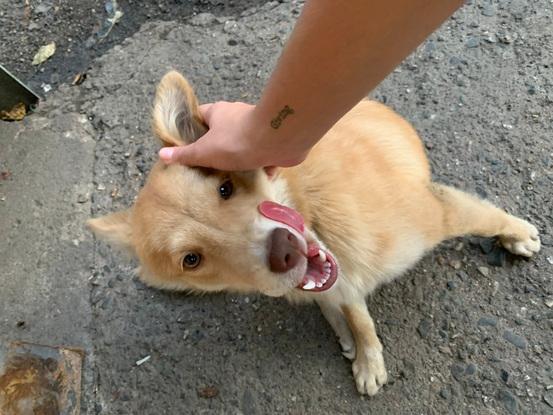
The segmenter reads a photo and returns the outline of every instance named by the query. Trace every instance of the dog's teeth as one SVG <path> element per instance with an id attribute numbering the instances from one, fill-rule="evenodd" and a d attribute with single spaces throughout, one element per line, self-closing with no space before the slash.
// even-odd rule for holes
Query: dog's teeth
<path id="1" fill-rule="evenodd" d="M 319 261 L 325 263 L 326 261 L 326 254 L 323 252 L 325 251 L 319 250 L 318 257 Z"/>
<path id="2" fill-rule="evenodd" d="M 328 279 L 330 275 L 331 271 L 330 273 L 330 269 L 326 270 L 325 269 L 324 275 L 326 279 Z"/>
<path id="3" fill-rule="evenodd" d="M 328 280 L 328 276 L 326 276 L 321 280 L 322 284 L 322 285 L 326 284 L 327 280 Z"/>
<path id="4" fill-rule="evenodd" d="M 302 287 L 305 290 L 311 290 L 316 287 L 316 283 L 314 281 L 310 280 Z"/>
<path id="5" fill-rule="evenodd" d="M 331 266 L 330 262 L 325 262 L 323 268 L 324 266 L 325 271 L 328 270 L 332 269 L 331 268 Z"/>
<path id="6" fill-rule="evenodd" d="M 321 288 L 323 285 L 323 283 L 321 282 L 317 282 L 316 285 L 317 288 Z"/>

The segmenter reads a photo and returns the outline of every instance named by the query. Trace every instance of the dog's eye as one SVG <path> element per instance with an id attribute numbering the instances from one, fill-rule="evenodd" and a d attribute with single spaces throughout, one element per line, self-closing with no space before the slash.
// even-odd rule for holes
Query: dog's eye
<path id="1" fill-rule="evenodd" d="M 192 252 L 185 255 L 182 261 L 182 264 L 184 268 L 194 268 L 198 266 L 200 264 L 201 260 L 201 255 L 197 253 Z"/>
<path id="2" fill-rule="evenodd" d="M 233 192 L 233 184 L 231 180 L 227 180 L 219 186 L 219 193 L 221 197 L 225 200 L 229 199 L 231 196 Z"/>

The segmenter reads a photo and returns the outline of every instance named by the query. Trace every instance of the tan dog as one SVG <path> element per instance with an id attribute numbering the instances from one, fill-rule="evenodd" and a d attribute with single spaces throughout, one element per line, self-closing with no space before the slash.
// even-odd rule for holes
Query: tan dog
<path id="1" fill-rule="evenodd" d="M 531 256 L 541 248 L 537 229 L 526 221 L 510 215 L 489 203 L 450 187 L 431 182 L 429 166 L 419 137 L 409 124 L 385 106 L 375 102 L 363 101 L 342 118 L 313 149 L 305 162 L 293 168 L 284 169 L 271 179 L 262 171 L 232 173 L 156 163 L 134 206 L 129 210 L 90 220 L 89 225 L 97 235 L 129 250 L 140 260 L 140 277 L 151 286 L 177 290 L 259 292 L 272 296 L 285 296 L 293 301 L 316 301 L 337 335 L 345 356 L 353 360 L 353 372 L 359 393 L 373 395 L 387 380 L 381 345 L 364 299 L 380 284 L 390 281 L 411 267 L 429 250 L 445 239 L 468 234 L 499 238 L 504 247 L 518 255 Z M 192 142 L 205 132 L 193 91 L 180 73 L 172 72 L 165 76 L 158 87 L 153 114 L 154 132 L 166 147 Z"/>

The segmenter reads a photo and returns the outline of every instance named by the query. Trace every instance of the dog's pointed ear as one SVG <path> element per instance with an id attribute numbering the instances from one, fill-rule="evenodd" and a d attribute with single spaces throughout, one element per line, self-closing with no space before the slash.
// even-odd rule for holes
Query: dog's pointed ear
<path id="1" fill-rule="evenodd" d="M 122 249 L 129 253 L 133 254 L 134 250 L 132 242 L 132 231 L 130 219 L 131 213 L 130 210 L 131 209 L 88 220 L 87 225 L 95 235 L 118 248 Z"/>
<path id="2" fill-rule="evenodd" d="M 154 133 L 162 142 L 163 146 L 179 146 L 192 143 L 207 132 L 207 127 L 204 122 L 199 111 L 197 99 L 192 88 L 184 77 L 179 73 L 175 71 L 171 71 L 164 76 L 157 88 L 154 104 L 152 125 Z"/>

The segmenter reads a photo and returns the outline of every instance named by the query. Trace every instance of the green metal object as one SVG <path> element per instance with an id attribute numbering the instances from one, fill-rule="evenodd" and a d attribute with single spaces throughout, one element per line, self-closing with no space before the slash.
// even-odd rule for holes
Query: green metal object
<path id="1" fill-rule="evenodd" d="M 26 106 L 27 110 L 32 110 L 38 103 L 40 97 L 36 94 L 2 66 L 0 64 L 0 111 L 8 111 L 18 104 L 22 103 Z"/>

